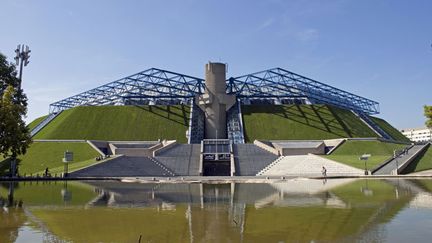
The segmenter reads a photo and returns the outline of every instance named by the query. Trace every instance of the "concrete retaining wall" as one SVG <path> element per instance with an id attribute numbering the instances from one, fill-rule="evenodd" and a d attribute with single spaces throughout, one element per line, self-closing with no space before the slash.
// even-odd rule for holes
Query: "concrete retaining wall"
<path id="1" fill-rule="evenodd" d="M 269 152 L 279 156 L 280 154 L 280 152 L 275 148 L 266 144 L 267 143 L 263 143 L 263 142 L 258 140 L 254 140 L 254 144 L 259 147 Z"/>
<path id="2" fill-rule="evenodd" d="M 177 144 L 176 140 L 170 140 L 172 141 L 168 141 L 162 142 L 160 147 L 155 149 L 152 153 L 151 157 L 152 156 L 155 157 L 162 152 L 170 148 L 171 148 Z"/>

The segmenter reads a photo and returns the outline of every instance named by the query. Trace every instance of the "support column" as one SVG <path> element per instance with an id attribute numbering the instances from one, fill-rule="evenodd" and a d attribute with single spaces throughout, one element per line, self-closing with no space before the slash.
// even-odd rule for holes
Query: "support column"
<path id="1" fill-rule="evenodd" d="M 235 95 L 226 95 L 226 65 L 222 63 L 209 63 L 205 67 L 205 79 L 206 89 L 204 94 L 197 97 L 197 104 L 204 112 L 206 117 L 205 124 L 205 139 L 224 139 L 227 137 L 226 128 L 226 113 L 235 103 Z"/>

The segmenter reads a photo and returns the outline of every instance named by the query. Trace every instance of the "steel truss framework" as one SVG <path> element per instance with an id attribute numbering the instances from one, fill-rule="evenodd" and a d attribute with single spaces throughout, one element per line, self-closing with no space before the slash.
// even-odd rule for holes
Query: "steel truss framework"
<path id="1" fill-rule="evenodd" d="M 149 104 L 186 102 L 197 95 L 203 93 L 205 88 L 204 80 L 199 78 L 159 69 L 152 68 L 127 77 L 123 78 L 71 97 L 61 100 L 50 105 L 50 113 L 54 113 L 74 107 L 81 106 L 122 105 L 146 102 Z M 291 99 L 295 98 L 306 99 L 312 103 L 321 104 L 328 104 L 369 114 L 379 114 L 379 103 L 308 78 L 280 68 L 275 68 L 264 71 L 233 78 L 227 79 L 227 92 L 236 95 L 241 99 Z"/>
<path id="2" fill-rule="evenodd" d="M 297 74 L 280 68 L 275 68 L 234 78 L 230 78 L 227 85 L 228 93 L 235 93 L 238 98 L 285 99 L 283 98 L 293 98 L 306 99 L 312 103 L 317 104 L 329 104 L 347 109 L 369 114 L 379 114 L 379 103 L 375 101 L 353 94 L 317 81 Z"/>
<path id="3" fill-rule="evenodd" d="M 204 80 L 202 79 L 160 69 L 152 68 L 121 79 L 120 79 L 99 87 L 59 101 L 54 103 L 50 104 L 50 114 L 78 106 L 91 106 L 114 105 L 126 105 L 128 101 L 139 100 L 155 101 L 162 100 L 176 100 L 189 99 L 204 91 Z"/>

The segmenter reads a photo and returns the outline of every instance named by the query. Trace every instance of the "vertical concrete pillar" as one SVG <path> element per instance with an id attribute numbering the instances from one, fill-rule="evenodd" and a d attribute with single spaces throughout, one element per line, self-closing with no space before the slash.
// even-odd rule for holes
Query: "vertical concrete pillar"
<path id="1" fill-rule="evenodd" d="M 209 62 L 205 67 L 205 79 L 206 89 L 204 94 L 197 97 L 197 104 L 204 112 L 206 117 L 205 126 L 205 138 L 210 139 L 223 139 L 227 137 L 226 126 L 226 111 L 235 104 L 235 95 L 226 95 L 226 65 L 222 63 L 213 63 Z"/>

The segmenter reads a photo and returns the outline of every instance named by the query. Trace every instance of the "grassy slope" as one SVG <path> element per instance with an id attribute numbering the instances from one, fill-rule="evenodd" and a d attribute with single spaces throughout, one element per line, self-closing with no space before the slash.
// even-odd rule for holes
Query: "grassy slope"
<path id="1" fill-rule="evenodd" d="M 247 142 L 252 142 L 256 139 L 316 139 L 327 139 L 345 137 L 374 137 L 378 136 L 353 114 L 349 111 L 324 105 L 251 105 L 249 106 L 242 106 L 242 111 L 245 131 L 245 135 Z"/>
<path id="2" fill-rule="evenodd" d="M 156 140 L 160 138 L 165 139 L 176 139 L 181 143 L 186 143 L 186 131 L 188 127 L 189 114 L 190 110 L 188 106 L 182 106 L 110 106 L 88 107 L 77 107 L 63 112 L 34 137 L 37 139 L 84 139 L 107 140 Z"/>
<path id="3" fill-rule="evenodd" d="M 29 122 L 28 127 L 30 131 L 35 127 L 47 117 L 47 115 L 43 116 L 42 116 L 38 118 L 37 118 L 30 123 Z"/>
<path id="4" fill-rule="evenodd" d="M 371 154 L 371 156 L 367 162 L 367 168 L 372 169 L 391 157 L 394 150 L 400 150 L 406 146 L 401 144 L 388 143 L 377 141 L 358 141 L 348 140 L 338 148 L 330 155 L 322 156 L 324 157 L 351 166 L 361 169 L 364 169 L 364 161 L 360 161 L 359 157 L 364 154 Z"/>
<path id="5" fill-rule="evenodd" d="M 403 172 L 405 174 L 427 170 L 428 170 L 432 169 L 432 146 L 429 146 L 426 150 L 411 163 Z"/>
<path id="6" fill-rule="evenodd" d="M 33 142 L 25 155 L 19 157 L 19 173 L 22 175 L 32 173 L 40 173 L 44 171 L 47 166 L 49 168 L 51 173 L 57 173 L 62 172 L 63 165 L 62 160 L 65 151 L 68 150 L 74 152 L 74 162 L 71 162 L 71 167 L 76 167 L 75 164 L 82 164 L 82 160 L 88 163 L 81 166 L 85 166 L 95 162 L 95 157 L 100 156 L 91 146 L 84 142 L 78 143 L 43 142 Z M 2 163 L 4 168 L 0 173 L 7 174 L 8 165 L 8 161 L 4 160 Z M 57 171 L 51 170 L 57 167 Z"/>
<path id="7" fill-rule="evenodd" d="M 371 117 L 373 116 L 369 117 L 380 127 L 395 140 L 397 141 L 408 142 L 409 144 L 410 140 L 406 137 L 400 132 L 386 121 L 382 119 L 375 117 Z"/>

